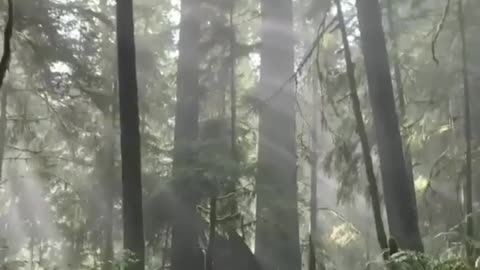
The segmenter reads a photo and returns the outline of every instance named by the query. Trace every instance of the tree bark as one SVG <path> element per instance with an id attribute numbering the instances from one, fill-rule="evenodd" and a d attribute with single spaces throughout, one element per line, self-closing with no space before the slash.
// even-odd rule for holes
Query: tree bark
<path id="1" fill-rule="evenodd" d="M 134 261 L 127 264 L 125 269 L 130 270 L 144 270 L 145 250 L 143 227 L 142 195 L 140 142 L 138 96 L 134 33 L 133 8 L 132 0 L 117 0 L 117 35 L 118 57 L 118 66 L 120 113 L 121 141 L 122 171 L 123 224 L 124 236 L 124 250 L 131 252 Z"/>
<path id="2" fill-rule="evenodd" d="M 391 77 L 379 3 L 378 0 L 358 0 L 356 4 L 358 13 L 359 26 L 361 34 L 362 49 L 366 69 L 370 100 L 372 108 L 378 148 L 383 186 L 384 196 L 390 233 L 398 241 L 400 248 L 423 252 L 423 246 L 418 225 L 418 218 L 415 193 L 413 182 L 409 177 L 406 167 L 403 152 L 398 117 L 395 110 L 395 104 Z"/>
<path id="3" fill-rule="evenodd" d="M 256 225 L 255 252 L 263 270 L 301 270 L 301 260 L 299 242 L 299 227 L 297 203 L 296 158 L 295 91 L 292 80 L 284 84 L 294 71 L 293 13 L 291 0 L 261 0 L 262 16 L 261 38 L 262 42 L 260 75 L 260 97 L 264 102 L 259 115 L 258 175 L 256 182 L 257 205 L 256 210 Z"/>
<path id="4" fill-rule="evenodd" d="M 174 189 L 178 202 L 179 211 L 175 218 L 172 229 L 172 249 L 171 264 L 172 270 L 188 270 L 197 269 L 203 265 L 201 256 L 197 241 L 199 230 L 195 221 L 196 207 L 200 201 L 201 195 L 198 185 L 195 181 L 195 173 L 191 171 L 195 166 L 195 157 L 192 147 L 198 137 L 199 129 L 199 76 L 198 72 L 199 54 L 200 28 L 202 21 L 200 15 L 200 0 L 181 0 L 181 13 L 178 49 L 179 53 L 177 77 L 177 99 L 175 115 L 173 171 L 174 179 Z"/>
<path id="5" fill-rule="evenodd" d="M 393 4 L 391 0 L 386 1 L 387 14 L 387 18 L 389 30 L 389 37 L 392 44 L 391 53 L 393 61 L 393 69 L 398 101 L 398 105 L 400 114 L 401 123 L 405 122 L 406 112 L 406 103 L 401 70 L 398 53 L 398 45 L 396 28 L 394 20 Z M 407 172 L 411 181 L 414 181 L 412 158 L 409 146 L 406 142 L 407 137 L 403 139 L 403 146 L 406 166 Z"/>

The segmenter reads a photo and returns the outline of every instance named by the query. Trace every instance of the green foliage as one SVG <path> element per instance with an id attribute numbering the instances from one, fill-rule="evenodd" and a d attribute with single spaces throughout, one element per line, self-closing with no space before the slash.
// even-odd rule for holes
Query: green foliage
<path id="1" fill-rule="evenodd" d="M 387 269 L 398 270 L 468 270 L 472 269 L 465 260 L 465 259 L 461 257 L 445 258 L 437 258 L 429 256 L 423 254 L 419 254 L 411 252 L 400 251 L 392 256 L 386 264 Z"/>
<path id="2" fill-rule="evenodd" d="M 121 216 L 118 122 L 114 120 L 112 136 L 105 138 L 107 104 L 114 104 L 115 60 L 114 32 L 111 24 L 114 14 L 113 1 L 82 1 L 14 0 L 16 13 L 12 63 L 5 87 L 9 90 L 6 153 L 3 163 L 5 174 L 0 186 L 0 235 L 12 242 L 7 259 L 10 269 L 28 268 L 31 262 L 43 262 L 38 268 L 51 269 L 62 261 L 71 261 L 87 269 L 99 269 L 101 265 L 104 183 L 113 195 L 113 233 L 115 252 L 120 248 Z M 449 16 L 437 43 L 438 66 L 433 64 L 430 51 L 432 32 L 441 17 L 445 1 L 395 0 L 400 62 L 403 73 L 406 109 L 402 132 L 413 158 L 422 231 L 430 256 L 402 253 L 392 258 L 399 269 L 464 269 L 461 251 L 452 251 L 434 236 L 462 220 L 460 188 L 464 176 L 463 161 L 462 122 L 457 33 L 457 26 L 453 16 Z M 329 269 L 364 269 L 365 262 L 378 252 L 368 204 L 363 204 L 367 188 L 354 119 L 350 106 L 340 39 L 333 25 L 319 42 L 319 49 L 306 64 L 298 78 L 296 97 L 298 102 L 298 129 L 303 142 L 301 158 L 314 151 L 321 157 L 319 192 L 320 201 L 348 217 L 340 222 L 330 215 L 319 215 L 322 238 L 316 239 L 327 256 Z M 222 119 L 228 128 L 217 134 L 214 127 L 205 128 L 206 138 L 186 147 L 198 161 L 195 165 L 179 169 L 179 173 L 194 179 L 195 183 L 185 183 L 204 192 L 220 191 L 218 196 L 236 200 L 247 241 L 253 245 L 255 222 L 254 176 L 256 172 L 257 113 L 264 104 L 257 96 L 258 60 L 260 12 L 258 0 L 238 0 L 233 18 L 238 50 L 235 81 L 238 94 L 237 107 L 237 156 L 233 159 L 230 152 L 229 79 L 230 50 L 226 38 L 231 33 L 227 3 L 208 3 L 204 33 L 200 75 L 203 92 L 201 119 Z M 175 1 L 134 0 L 138 77 L 140 93 L 143 180 L 145 197 L 153 196 L 171 182 L 173 147 L 179 7 Z M 327 22 L 333 18 L 328 1 L 295 1 L 296 28 L 298 32 L 297 61 L 316 36 L 320 20 L 327 13 Z M 361 102 L 374 160 L 377 165 L 374 130 L 356 28 L 355 8 L 350 1 L 344 1 Z M 480 43 L 478 32 L 480 9 L 478 0 L 465 0 L 472 73 L 478 70 L 480 57 L 476 49 Z M 299 199 L 302 238 L 309 234 L 308 217 L 309 186 L 308 163 L 302 159 L 299 163 Z M 149 241 L 150 269 L 157 269 L 163 265 L 163 255 L 169 253 L 169 232 L 162 227 Z M 308 135 L 312 89 L 318 93 L 319 127 L 319 149 L 310 149 Z M 105 164 L 98 161 L 98 152 L 111 140 L 114 144 L 114 172 L 106 180 L 100 173 Z M 118 253 L 114 261 L 119 269 L 129 260 Z M 474 165 L 480 164 L 479 143 L 475 140 Z M 474 106 L 472 113 L 475 123 L 480 123 L 480 110 Z M 235 215 L 221 208 L 219 217 Z M 472 104 L 478 104 L 479 96 L 472 95 Z M 462 243 L 455 242 L 455 249 L 461 250 Z M 474 124 L 475 135 L 480 131 L 478 124 Z M 234 192 L 228 189 L 232 183 L 236 185 Z M 0 9 L 5 10 L 4 1 L 0 1 Z"/>

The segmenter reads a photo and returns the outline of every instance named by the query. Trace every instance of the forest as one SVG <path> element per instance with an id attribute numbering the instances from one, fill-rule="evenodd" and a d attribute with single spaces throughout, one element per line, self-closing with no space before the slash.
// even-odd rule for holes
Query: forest
<path id="1" fill-rule="evenodd" d="M 445 270 L 480 270 L 480 104 L 480 56 L 476 50 L 480 45 L 480 0 L 51 0 L 0 0 L 0 261 L 0 269 L 61 270 Z"/>

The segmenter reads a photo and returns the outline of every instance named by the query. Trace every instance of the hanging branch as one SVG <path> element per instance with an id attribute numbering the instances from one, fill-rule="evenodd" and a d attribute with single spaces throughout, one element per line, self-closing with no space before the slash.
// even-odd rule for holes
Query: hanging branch
<path id="1" fill-rule="evenodd" d="M 436 43 L 440 34 L 443 29 L 446 19 L 447 15 L 448 16 L 450 5 L 451 0 L 447 0 L 442 17 L 439 23 L 437 24 L 436 31 L 433 38 L 431 46 L 432 59 L 438 66 L 439 62 L 439 61 L 436 56 Z"/>
<path id="2" fill-rule="evenodd" d="M 310 48 L 305 54 L 295 70 L 291 76 L 283 83 L 281 87 L 276 90 L 269 96 L 266 99 L 262 100 L 262 103 L 265 104 L 269 102 L 275 98 L 286 89 L 286 86 L 293 81 L 296 85 L 298 83 L 298 79 L 304 67 L 311 58 L 313 54 L 317 48 L 319 42 L 324 35 L 329 31 L 336 21 L 336 18 L 334 18 L 327 24 L 325 24 L 326 20 L 322 20 L 318 28 L 317 35 Z"/>
<path id="3" fill-rule="evenodd" d="M 0 90 L 2 90 L 3 83 L 10 63 L 11 55 L 11 40 L 13 33 L 13 0 L 8 0 L 8 17 L 4 32 L 4 48 L 2 57 L 0 61 Z M 1 99 L 1 104 L 0 127 L 0 181 L 2 178 L 2 166 L 4 155 L 6 134 L 7 114 L 6 108 L 7 104 L 7 98 L 8 94 L 6 89 L 3 89 Z"/>

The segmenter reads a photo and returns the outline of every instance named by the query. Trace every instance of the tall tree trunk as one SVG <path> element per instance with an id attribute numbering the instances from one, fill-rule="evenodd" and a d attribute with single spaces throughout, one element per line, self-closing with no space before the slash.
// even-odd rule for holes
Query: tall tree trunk
<path id="1" fill-rule="evenodd" d="M 410 178 L 405 165 L 398 119 L 395 108 L 395 104 L 391 77 L 379 3 L 378 0 L 358 0 L 356 4 L 358 12 L 358 18 L 367 77 L 370 98 L 374 119 L 383 185 L 384 196 L 390 233 L 398 242 L 401 248 L 423 252 L 423 246 L 418 225 L 418 218 L 415 193 L 413 182 Z"/>
<path id="2" fill-rule="evenodd" d="M 255 249 L 256 255 L 261 265 L 263 270 L 299 270 L 301 266 L 301 259 L 299 243 L 299 226 L 297 205 L 296 158 L 295 95 L 293 82 L 284 83 L 294 72 L 293 12 L 291 0 L 262 0 L 261 4 L 263 17 L 261 33 L 262 45 L 261 51 L 260 84 L 260 95 L 264 101 L 259 117 L 258 174 L 256 184 L 257 203 L 256 210 L 256 228 Z"/>
<path id="3" fill-rule="evenodd" d="M 466 147 L 465 151 L 465 181 L 464 190 L 466 222 L 466 235 L 467 239 L 466 248 L 468 258 L 472 261 L 473 257 L 474 248 L 472 244 L 474 234 L 473 223 L 473 213 L 472 190 L 472 151 L 471 146 L 472 142 L 471 125 L 470 98 L 470 93 L 468 77 L 467 59 L 468 55 L 466 44 L 465 25 L 465 21 L 463 9 L 463 0 L 458 0 L 458 19 L 461 36 L 462 52 L 462 70 L 464 89 L 464 121 L 465 143 Z"/>
<path id="4" fill-rule="evenodd" d="M 124 240 L 124 249 L 131 253 L 134 261 L 128 264 L 125 269 L 130 270 L 144 270 L 145 249 L 143 227 L 142 194 L 141 171 L 141 163 L 139 121 L 138 95 L 136 71 L 136 65 L 134 31 L 133 8 L 132 0 L 117 0 L 117 28 L 118 66 L 120 113 L 121 141 L 122 173 L 123 220 Z"/>
<path id="5" fill-rule="evenodd" d="M 5 147 L 6 141 L 7 115 L 7 103 L 8 91 L 3 86 L 5 77 L 10 63 L 11 55 L 11 44 L 10 44 L 13 33 L 13 0 L 8 0 L 8 17 L 4 32 L 4 40 L 3 53 L 2 57 L 0 61 L 0 82 L 1 98 L 0 107 L 1 105 L 0 118 L 0 183 L 3 179 L 3 164 Z"/>
<path id="6" fill-rule="evenodd" d="M 101 255 L 102 265 L 101 264 L 102 270 L 113 270 L 114 253 L 113 238 L 113 228 L 114 224 L 113 219 L 114 194 L 113 190 L 116 182 L 114 177 L 115 173 L 115 146 L 114 133 L 117 114 L 118 98 L 118 77 L 115 73 L 111 93 L 112 97 L 106 110 L 104 110 L 104 124 L 103 145 L 104 149 L 102 159 L 104 165 L 102 179 L 100 179 L 103 186 L 104 200 L 104 208 L 102 224 L 102 251 Z M 109 11 L 107 0 L 100 0 L 100 10 L 107 15 Z M 102 42 L 105 48 L 108 48 L 108 38 L 104 38 Z M 115 60 L 114 65 L 118 62 Z"/>
<path id="7" fill-rule="evenodd" d="M 360 101 L 358 95 L 353 63 L 343 14 L 340 0 L 334 0 L 337 8 L 337 15 L 343 43 L 348 78 L 350 90 L 350 96 L 357 126 L 357 132 L 360 138 L 364 163 L 369 189 L 376 230 L 377 238 L 381 249 L 385 251 L 388 248 L 387 239 L 381 212 L 381 205 L 378 188 L 371 155 L 370 152 L 370 148 L 361 110 Z M 385 259 L 387 253 L 383 253 Z"/>
<path id="8" fill-rule="evenodd" d="M 311 137 L 311 145 L 310 170 L 311 168 L 310 177 L 310 230 L 314 240 L 315 238 L 316 240 L 318 209 L 317 195 L 318 173 L 317 169 L 318 163 L 318 149 L 317 124 L 318 120 L 317 107 L 317 93 L 318 89 L 312 89 L 312 112 Z"/>
<path id="9" fill-rule="evenodd" d="M 406 112 L 406 105 L 401 69 L 399 60 L 398 49 L 398 45 L 396 27 L 394 20 L 393 4 L 391 0 L 386 0 L 387 14 L 387 18 L 389 30 L 389 36 L 391 43 L 391 53 L 393 61 L 393 69 L 396 88 L 400 115 L 401 123 L 405 122 Z M 406 166 L 407 172 L 410 179 L 414 180 L 412 158 L 409 146 L 406 142 L 408 138 L 404 138 L 403 142 L 403 146 Z"/>
<path id="10" fill-rule="evenodd" d="M 216 247 L 216 233 L 217 213 L 216 215 L 217 209 L 217 199 L 214 195 L 210 198 L 210 202 L 209 225 L 209 241 L 207 250 L 206 255 L 206 259 L 205 270 L 214 270 L 214 255 Z"/>
<path id="11" fill-rule="evenodd" d="M 174 221 L 172 232 L 172 247 L 171 266 L 173 270 L 188 270 L 197 269 L 202 266 L 202 259 L 200 255 L 197 240 L 199 232 L 195 222 L 196 206 L 200 201 L 199 186 L 194 182 L 195 176 L 191 171 L 195 166 L 195 159 L 192 147 L 198 136 L 199 128 L 199 77 L 198 73 L 200 29 L 202 21 L 200 15 L 200 0 L 181 0 L 181 16 L 178 49 L 179 53 L 177 77 L 177 99 L 175 116 L 173 174 L 175 179 L 174 188 L 179 204 L 180 210 Z"/>

